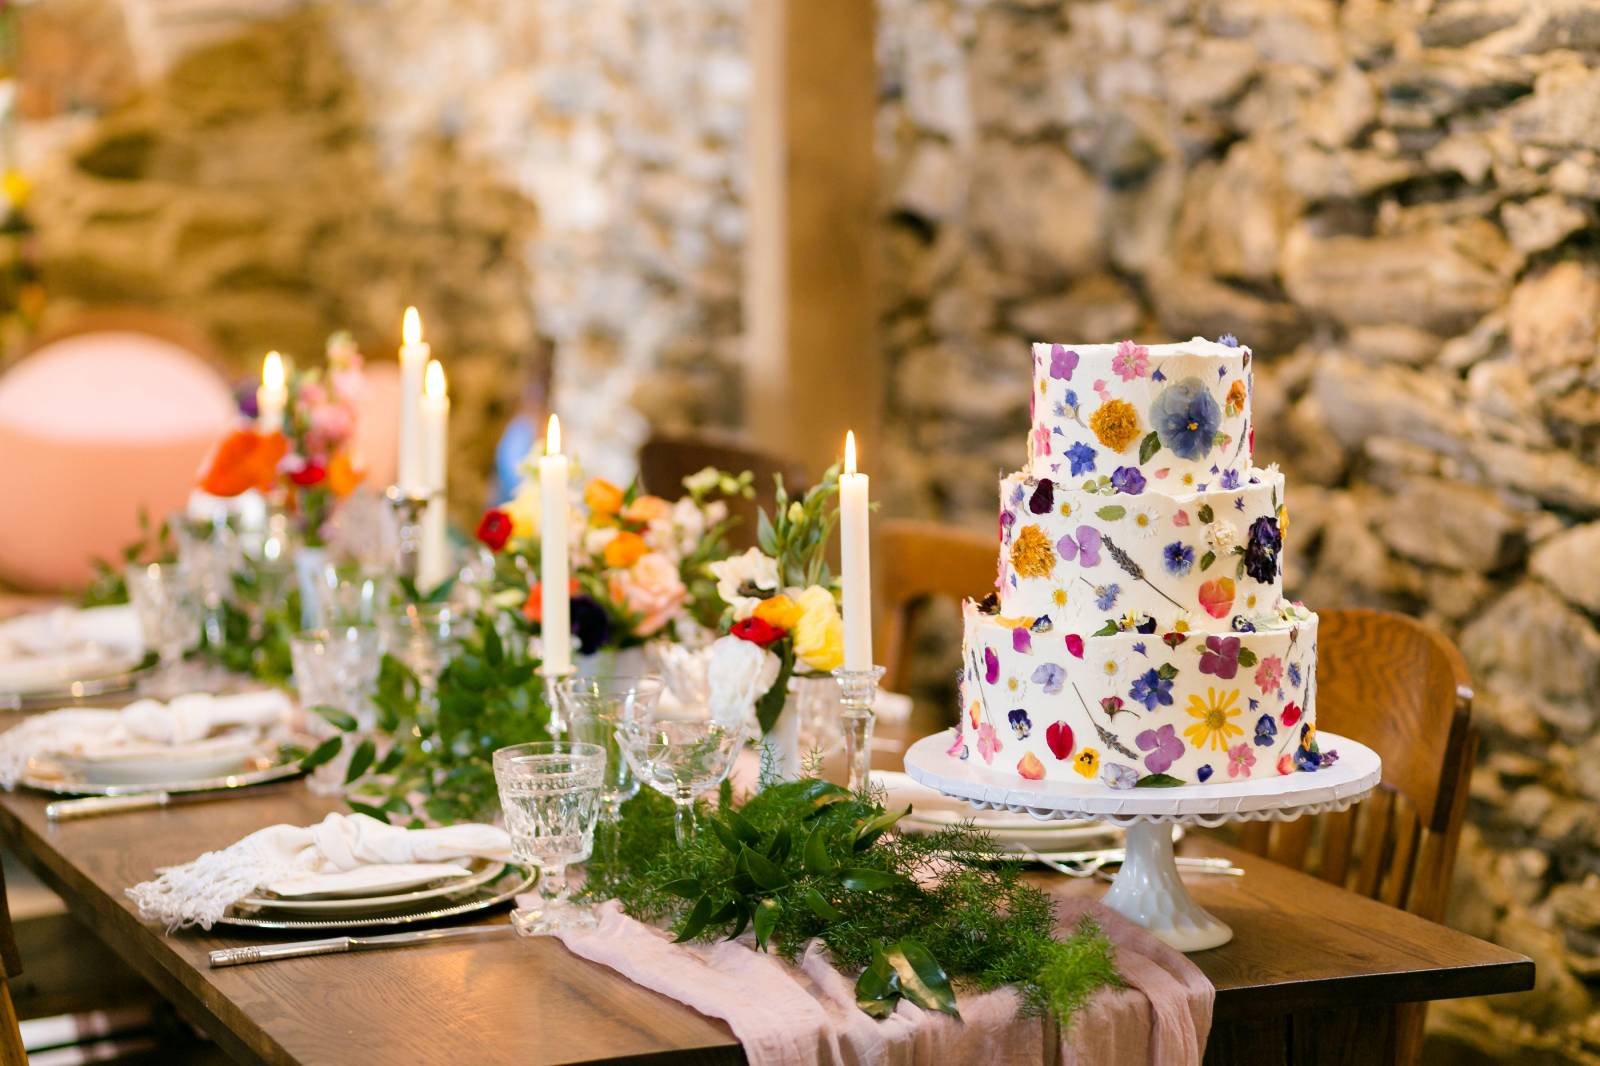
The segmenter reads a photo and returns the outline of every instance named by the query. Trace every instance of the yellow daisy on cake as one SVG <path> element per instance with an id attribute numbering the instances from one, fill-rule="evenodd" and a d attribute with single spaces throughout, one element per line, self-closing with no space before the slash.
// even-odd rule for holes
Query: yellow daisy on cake
<path id="1" fill-rule="evenodd" d="M 1190 695 L 1187 713 L 1197 721 L 1184 728 L 1183 733 L 1196 749 L 1208 746 L 1213 750 L 1224 750 L 1232 738 L 1243 734 L 1242 728 L 1231 721 L 1240 714 L 1240 708 L 1236 705 L 1240 694 L 1238 690 L 1226 690 L 1220 694 L 1214 687 L 1208 687 L 1204 701 L 1197 693 Z"/>

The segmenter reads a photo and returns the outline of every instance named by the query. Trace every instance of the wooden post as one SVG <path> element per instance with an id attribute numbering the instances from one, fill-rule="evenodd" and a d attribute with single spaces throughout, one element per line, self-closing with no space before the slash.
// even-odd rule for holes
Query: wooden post
<path id="1" fill-rule="evenodd" d="M 855 429 L 865 471 L 878 467 L 883 387 L 881 358 L 876 337 L 878 310 L 875 284 L 877 213 L 874 126 L 877 103 L 874 39 L 875 5 L 869 0 L 754 0 L 749 40 L 754 78 L 750 132 L 751 181 L 745 303 L 747 338 L 744 384 L 746 426 L 752 435 L 816 472 L 839 457 L 846 428 Z"/>

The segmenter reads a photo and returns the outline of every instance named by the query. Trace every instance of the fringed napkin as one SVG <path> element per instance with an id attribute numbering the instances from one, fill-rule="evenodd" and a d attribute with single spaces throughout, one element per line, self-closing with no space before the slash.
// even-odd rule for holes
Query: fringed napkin
<path id="1" fill-rule="evenodd" d="M 140 746 L 174 748 L 195 744 L 216 733 L 232 729 L 254 729 L 266 737 L 288 725 L 294 706 L 283 692 L 272 690 L 223 696 L 199 693 L 182 696 L 164 704 L 152 699 L 139 700 L 119 710 L 65 709 L 29 718 L 0 736 L 0 784 L 9 790 L 24 773 L 31 758 L 53 755 L 101 756 Z"/>
<path id="2" fill-rule="evenodd" d="M 208 930 L 232 903 L 271 883 L 307 875 L 353 870 L 363 866 L 450 862 L 475 858 L 507 863 L 511 857 L 509 835 L 502 829 L 484 824 L 468 824 L 432 829 L 406 830 L 361 814 L 334 814 L 312 827 L 281 825 L 264 828 L 221 850 L 206 853 L 189 863 L 157 870 L 158 877 L 126 890 L 144 920 L 161 922 L 169 931 L 194 924 Z"/>
<path id="3" fill-rule="evenodd" d="M 628 918 L 614 901 L 601 906 L 599 927 L 557 934 L 573 953 L 610 967 L 631 980 L 729 1024 L 752 1066 L 898 1066 L 957 1062 L 1034 1063 L 1068 1066 L 1200 1066 L 1211 1022 L 1215 988 L 1192 962 L 1121 916 L 1091 901 L 1069 897 L 1058 899 L 1057 928 L 1069 932 L 1083 913 L 1092 913 L 1116 948 L 1115 962 L 1128 987 L 1098 991 L 1063 1031 L 1053 1020 L 1020 1014 L 1021 998 L 1013 988 L 957 996 L 961 1021 L 901 1001 L 892 1016 L 877 1022 L 857 1008 L 853 979 L 837 971 L 820 942 L 810 943 L 796 966 L 743 941 L 679 945 L 663 931 Z"/>

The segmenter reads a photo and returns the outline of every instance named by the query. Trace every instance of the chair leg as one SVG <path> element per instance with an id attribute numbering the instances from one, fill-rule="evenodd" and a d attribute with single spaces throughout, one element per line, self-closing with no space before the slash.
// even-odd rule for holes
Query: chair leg
<path id="1" fill-rule="evenodd" d="M 27 1066 L 28 1057 L 22 1041 L 19 1023 L 12 1000 L 8 981 L 0 976 L 0 1066 Z"/>

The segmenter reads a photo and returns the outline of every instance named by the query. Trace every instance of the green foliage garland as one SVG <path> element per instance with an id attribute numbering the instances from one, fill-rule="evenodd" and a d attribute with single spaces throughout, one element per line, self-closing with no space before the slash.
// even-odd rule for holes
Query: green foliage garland
<path id="1" fill-rule="evenodd" d="M 870 795 L 855 795 L 825 781 L 805 780 L 768 787 L 740 807 L 733 804 L 726 786 L 716 809 L 702 808 L 701 831 L 686 847 L 675 844 L 671 803 L 648 790 L 624 805 L 618 874 L 591 891 L 618 898 L 627 912 L 644 921 L 668 922 L 680 941 L 736 936 L 751 928 L 759 946 L 793 960 L 811 939 L 820 938 L 840 967 L 859 971 L 858 1002 L 867 1013 L 886 1017 L 901 996 L 930 1009 L 955 1012 L 951 980 L 982 990 L 1015 983 L 1030 1010 L 1049 1012 L 1066 1025 L 1095 989 L 1120 984 L 1109 941 L 1088 917 L 1065 940 L 1055 938 L 1053 903 L 1044 891 L 1022 880 L 1017 864 L 995 861 L 999 851 L 990 837 L 967 824 L 920 836 L 890 832 L 905 811 L 888 811 Z"/>

